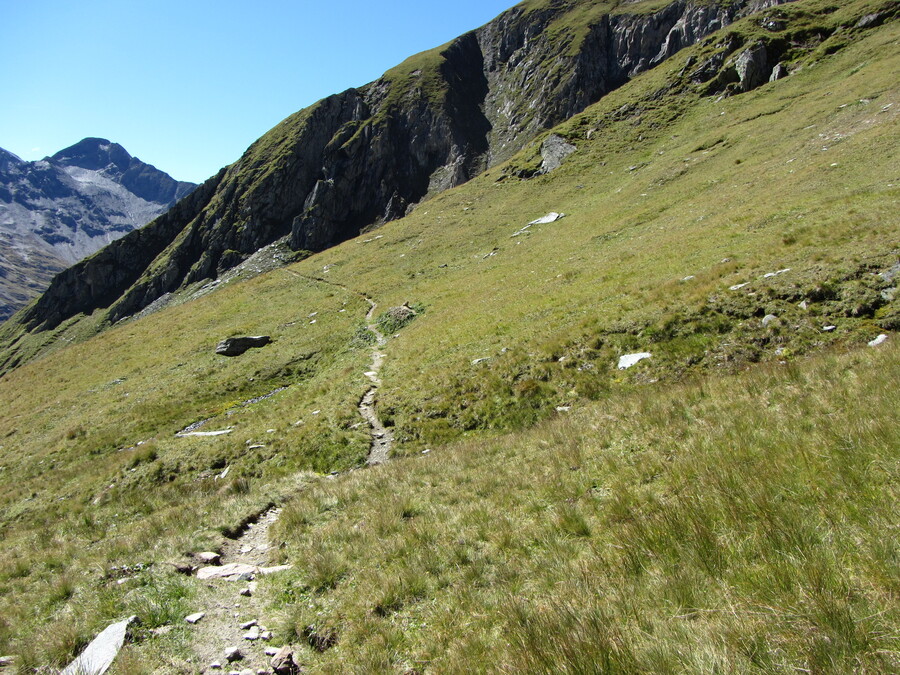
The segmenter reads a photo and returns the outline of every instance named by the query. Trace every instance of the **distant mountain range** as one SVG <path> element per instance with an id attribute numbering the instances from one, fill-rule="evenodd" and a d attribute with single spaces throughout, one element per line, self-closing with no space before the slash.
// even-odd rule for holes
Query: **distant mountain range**
<path id="1" fill-rule="evenodd" d="M 121 145 L 99 138 L 86 138 L 78 143 L 42 160 L 30 162 L 0 148 L 0 321 L 4 320 L 45 289 L 54 275 L 131 231 L 141 227 L 166 210 L 196 187 L 193 183 L 177 181 L 165 173 L 129 154 Z"/>

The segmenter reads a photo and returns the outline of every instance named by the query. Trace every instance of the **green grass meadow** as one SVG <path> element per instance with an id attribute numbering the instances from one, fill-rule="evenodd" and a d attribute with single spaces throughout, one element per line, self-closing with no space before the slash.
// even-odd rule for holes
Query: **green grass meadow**
<path id="1" fill-rule="evenodd" d="M 14 654 L 18 673 L 56 672 L 110 621 L 136 613 L 142 623 L 111 673 L 197 673 L 185 618 L 202 592 L 171 565 L 200 550 L 215 550 L 246 521 L 273 504 L 285 505 L 271 542 L 292 571 L 260 583 L 279 641 L 296 643 L 308 672 L 744 673 L 888 673 L 900 671 L 900 551 L 898 547 L 898 264 L 900 260 L 900 28 L 894 19 L 871 29 L 854 28 L 861 15 L 892 8 L 883 2 L 803 0 L 782 7 L 790 76 L 740 95 L 720 96 L 689 80 L 687 66 L 725 48 L 723 31 L 642 75 L 555 130 L 578 148 L 558 170 L 531 178 L 543 138 L 470 182 L 420 203 L 410 215 L 322 253 L 156 313 L 106 326 L 102 311 L 61 324 L 51 335 L 3 334 L 36 358 L 0 376 L 0 654 Z M 379 314 L 408 301 L 418 315 L 405 325 L 380 322 L 388 334 L 376 411 L 396 436 L 391 463 L 363 470 L 370 437 L 356 407 L 367 388 L 372 352 L 365 295 L 377 302 Z M 231 359 L 213 353 L 219 339 L 268 334 L 273 344 Z M 752 16 L 725 29 L 747 43 L 767 36 Z M 175 433 L 203 419 L 202 431 L 231 430 L 217 437 L 178 437 Z M 653 355 L 626 371 L 616 368 L 620 355 L 647 351 Z M 566 215 L 553 223 L 524 227 L 552 210 Z"/>

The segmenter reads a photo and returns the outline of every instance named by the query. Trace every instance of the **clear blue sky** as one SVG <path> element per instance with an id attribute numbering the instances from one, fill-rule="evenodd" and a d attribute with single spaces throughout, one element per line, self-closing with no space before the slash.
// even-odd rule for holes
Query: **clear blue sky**
<path id="1" fill-rule="evenodd" d="M 390 0 L 384 3 L 347 0 L 0 0 L 0 146 L 27 160 L 41 159 L 88 136 L 106 137 L 178 179 L 200 182 L 236 159 L 257 138 L 287 116 L 325 96 L 368 83 L 412 54 L 429 49 L 485 23 L 518 0 Z"/>

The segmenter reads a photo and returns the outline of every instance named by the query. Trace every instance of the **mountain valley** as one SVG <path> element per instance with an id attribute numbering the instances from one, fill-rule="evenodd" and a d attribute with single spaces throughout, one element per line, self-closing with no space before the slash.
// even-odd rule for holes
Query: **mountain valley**
<path id="1" fill-rule="evenodd" d="M 289 646 L 304 672 L 896 672 L 900 665 L 900 547 L 896 541 L 900 432 L 896 423 L 898 361 L 900 33 L 896 3 L 879 0 L 768 2 L 526 0 L 483 28 L 406 62 L 370 85 L 330 97 L 284 121 L 162 216 L 55 277 L 48 292 L 0 327 L 0 654 L 11 654 L 14 672 L 51 672 L 70 663 L 102 628 L 131 615 L 139 617 L 110 673 L 274 672 L 265 648 Z M 255 568 L 253 584 L 199 577 L 204 551 Z M 235 335 L 268 337 L 236 357 L 216 354 L 217 343 Z M 237 627 L 258 622 L 271 639 L 244 640 Z M 224 651 L 236 646 L 244 655 L 229 665 Z M 388 461 L 369 461 L 387 446 Z"/>

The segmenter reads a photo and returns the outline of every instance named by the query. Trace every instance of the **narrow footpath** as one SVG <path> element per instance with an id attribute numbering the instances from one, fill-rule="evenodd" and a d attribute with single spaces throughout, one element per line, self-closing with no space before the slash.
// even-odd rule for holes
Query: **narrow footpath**
<path id="1" fill-rule="evenodd" d="M 257 598 L 257 579 L 282 568 L 269 567 L 269 531 L 281 513 L 281 507 L 271 507 L 249 523 L 237 537 L 226 542 L 218 559 L 197 572 L 197 580 L 207 586 L 199 594 L 205 607 L 196 623 L 193 638 L 194 652 L 200 672 L 233 673 L 238 675 L 272 673 L 271 660 L 281 645 L 272 644 L 270 632 L 261 617 L 264 608 Z M 319 278 L 303 276 L 309 280 L 338 287 L 362 297 L 370 306 L 365 318 L 367 328 L 374 336 L 371 365 L 364 374 L 371 384 L 358 405 L 358 410 L 370 429 L 370 448 L 367 460 L 369 466 L 383 464 L 388 460 L 394 439 L 393 434 L 380 420 L 375 410 L 375 400 L 381 383 L 380 372 L 386 356 L 383 350 L 387 341 L 374 319 L 377 305 L 369 296 Z M 293 276 L 302 276 L 287 269 Z M 228 652 L 235 659 L 229 662 Z M 233 569 L 235 574 L 225 574 Z"/>

